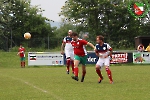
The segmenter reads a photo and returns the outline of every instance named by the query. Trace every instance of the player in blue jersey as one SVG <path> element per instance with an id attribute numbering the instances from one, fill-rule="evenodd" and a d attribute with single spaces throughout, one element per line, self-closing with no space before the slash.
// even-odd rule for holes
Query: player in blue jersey
<path id="1" fill-rule="evenodd" d="M 66 66 L 67 74 L 69 74 L 70 69 L 69 69 L 71 64 L 72 68 L 72 73 L 74 73 L 74 55 L 73 48 L 71 44 L 72 38 L 71 39 L 72 31 L 73 30 L 69 30 L 68 32 L 68 36 L 66 36 L 63 40 L 61 47 L 61 54 L 65 54 L 66 56 Z"/>
<path id="2" fill-rule="evenodd" d="M 106 70 L 108 77 L 110 81 L 110 84 L 114 83 L 113 82 L 111 71 L 109 68 L 110 64 L 110 57 L 112 53 L 112 49 L 108 43 L 104 43 L 104 37 L 101 35 L 100 35 L 96 37 L 96 41 L 97 43 L 95 47 L 97 49 L 95 50 L 97 57 L 98 55 L 99 59 L 96 64 L 96 72 L 98 75 L 99 76 L 98 83 L 102 83 L 101 82 L 103 79 L 103 77 L 101 73 L 101 68 L 104 66 Z"/>

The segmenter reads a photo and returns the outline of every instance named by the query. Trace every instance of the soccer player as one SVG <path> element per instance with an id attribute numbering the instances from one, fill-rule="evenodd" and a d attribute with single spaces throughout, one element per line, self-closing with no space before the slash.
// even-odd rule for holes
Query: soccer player
<path id="1" fill-rule="evenodd" d="M 79 63 L 83 64 L 82 65 L 82 77 L 81 82 L 83 82 L 85 77 L 86 72 L 86 68 L 87 54 L 86 50 L 84 46 L 87 45 L 91 46 L 94 50 L 95 46 L 91 43 L 86 41 L 87 40 L 80 39 L 78 38 L 78 34 L 74 32 L 72 34 L 72 38 L 73 40 L 71 42 L 72 45 L 74 50 L 74 76 L 72 76 L 72 80 L 73 79 L 77 81 L 79 80 L 78 77 L 79 68 L 78 70 Z"/>
<path id="2" fill-rule="evenodd" d="M 21 44 L 20 47 L 19 47 L 17 55 L 21 56 L 20 57 L 21 64 L 20 62 L 21 65 L 21 68 L 25 68 L 25 49 Z"/>
<path id="3" fill-rule="evenodd" d="M 109 57 L 112 53 L 112 49 L 108 43 L 104 43 L 104 37 L 101 35 L 100 35 L 96 37 L 96 41 L 97 43 L 95 47 L 97 49 L 95 50 L 96 54 L 99 58 L 96 64 L 95 69 L 96 67 L 96 72 L 98 75 L 99 76 L 98 83 L 102 83 L 101 82 L 103 79 L 103 77 L 101 73 L 101 69 L 104 65 L 109 79 L 110 80 L 110 84 L 114 83 L 113 82 L 111 71 L 109 68 L 110 64 L 110 57 Z"/>
<path id="4" fill-rule="evenodd" d="M 143 52 L 145 48 L 144 47 L 142 43 L 138 45 L 140 46 L 137 47 L 137 51 L 142 52 Z"/>
<path id="5" fill-rule="evenodd" d="M 69 74 L 70 68 L 69 70 L 70 66 L 71 63 L 72 67 L 72 73 L 74 73 L 74 57 L 73 48 L 71 44 L 72 38 L 71 39 L 72 30 L 69 30 L 68 32 L 68 36 L 66 36 L 63 40 L 61 47 L 61 54 L 64 54 L 64 50 L 65 48 L 66 62 L 66 66 L 67 74 Z"/>

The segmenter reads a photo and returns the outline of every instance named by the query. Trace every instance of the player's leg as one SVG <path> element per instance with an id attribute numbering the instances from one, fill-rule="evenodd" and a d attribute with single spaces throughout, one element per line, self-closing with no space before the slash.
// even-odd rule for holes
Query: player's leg
<path id="1" fill-rule="evenodd" d="M 82 75 L 81 82 L 83 82 L 86 74 L 86 65 L 82 65 Z"/>
<path id="2" fill-rule="evenodd" d="M 22 69 L 23 67 L 23 59 L 24 58 L 20 57 L 20 65 Z"/>
<path id="3" fill-rule="evenodd" d="M 109 58 L 105 58 L 105 63 L 104 64 L 106 71 L 107 74 L 111 84 L 113 83 L 112 74 L 110 68 L 109 69 L 110 63 L 110 58 L 108 57 Z"/>
<path id="4" fill-rule="evenodd" d="M 83 82 L 86 74 L 86 67 L 87 55 L 85 55 L 85 56 L 81 58 L 82 70 L 82 75 L 81 82 Z"/>
<path id="5" fill-rule="evenodd" d="M 23 68 L 25 68 L 25 57 L 23 57 L 22 62 L 23 60 L 22 64 L 23 62 Z"/>
<path id="6" fill-rule="evenodd" d="M 71 62 L 69 51 L 65 50 L 66 60 L 66 66 L 67 74 L 69 74 L 69 72 L 70 68 L 69 70 L 70 64 L 70 60 Z"/>
<path id="7" fill-rule="evenodd" d="M 71 60 L 72 72 L 73 75 L 74 73 L 74 60 Z"/>
<path id="8" fill-rule="evenodd" d="M 72 51 L 70 54 L 71 62 L 72 70 L 72 74 L 74 74 L 74 55 Z"/>
<path id="9" fill-rule="evenodd" d="M 66 59 L 66 71 L 68 75 L 70 70 L 70 68 L 69 70 L 70 64 L 70 60 L 71 62 L 69 51 L 65 51 Z"/>
<path id="10" fill-rule="evenodd" d="M 70 68 L 70 61 L 71 61 L 70 57 L 67 57 L 66 60 L 66 70 L 67 74 L 69 74 Z"/>
<path id="11" fill-rule="evenodd" d="M 80 57 L 76 55 L 74 57 L 74 76 L 72 76 L 72 79 L 75 79 L 76 81 L 80 80 L 78 78 L 78 75 L 79 71 L 78 66 L 80 62 Z"/>
<path id="12" fill-rule="evenodd" d="M 99 58 L 99 60 L 97 62 L 95 67 L 97 75 L 99 76 L 98 80 L 98 84 L 99 82 L 100 84 L 103 79 L 102 73 L 101 72 L 101 68 L 103 65 L 103 59 Z"/>

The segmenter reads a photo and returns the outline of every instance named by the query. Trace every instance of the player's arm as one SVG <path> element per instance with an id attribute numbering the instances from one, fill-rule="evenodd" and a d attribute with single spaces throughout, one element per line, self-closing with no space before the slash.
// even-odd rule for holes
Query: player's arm
<path id="1" fill-rule="evenodd" d="M 16 54 L 19 55 L 21 53 L 19 52 Z"/>
<path id="2" fill-rule="evenodd" d="M 108 54 L 108 56 L 111 56 L 113 52 L 112 48 L 110 48 Z"/>
<path id="3" fill-rule="evenodd" d="M 19 49 L 17 55 L 19 55 L 20 54 L 20 50 Z"/>
<path id="4" fill-rule="evenodd" d="M 94 52 L 96 50 L 94 45 L 92 44 L 93 43 L 87 42 L 87 46 L 88 45 L 94 49 Z"/>
<path id="5" fill-rule="evenodd" d="M 81 41 L 83 45 L 87 45 L 93 48 L 95 52 L 95 46 L 91 43 L 85 40 L 83 40 Z"/>
<path id="6" fill-rule="evenodd" d="M 105 58 L 112 55 L 113 51 L 109 44 L 107 44 L 108 52 L 108 53 Z"/>
<path id="7" fill-rule="evenodd" d="M 96 48 L 95 46 L 95 52 L 96 56 L 98 56 L 99 58 L 99 54 L 97 49 Z"/>
<path id="8" fill-rule="evenodd" d="M 61 54 L 64 54 L 64 49 L 65 45 L 64 41 L 61 46 Z"/>

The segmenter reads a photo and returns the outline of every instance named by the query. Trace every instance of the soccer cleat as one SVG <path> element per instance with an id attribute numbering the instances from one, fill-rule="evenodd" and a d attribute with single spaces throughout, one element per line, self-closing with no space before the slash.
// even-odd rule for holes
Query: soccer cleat
<path id="1" fill-rule="evenodd" d="M 110 84 L 113 84 L 113 81 L 110 81 Z"/>
<path id="2" fill-rule="evenodd" d="M 84 80 L 84 76 L 82 76 L 81 82 L 85 81 Z"/>
<path id="3" fill-rule="evenodd" d="M 100 84 L 103 79 L 103 77 L 98 79 L 98 84 L 99 82 Z"/>
<path id="4" fill-rule="evenodd" d="M 73 79 L 77 81 L 79 80 L 77 76 L 71 76 L 72 78 Z"/>

